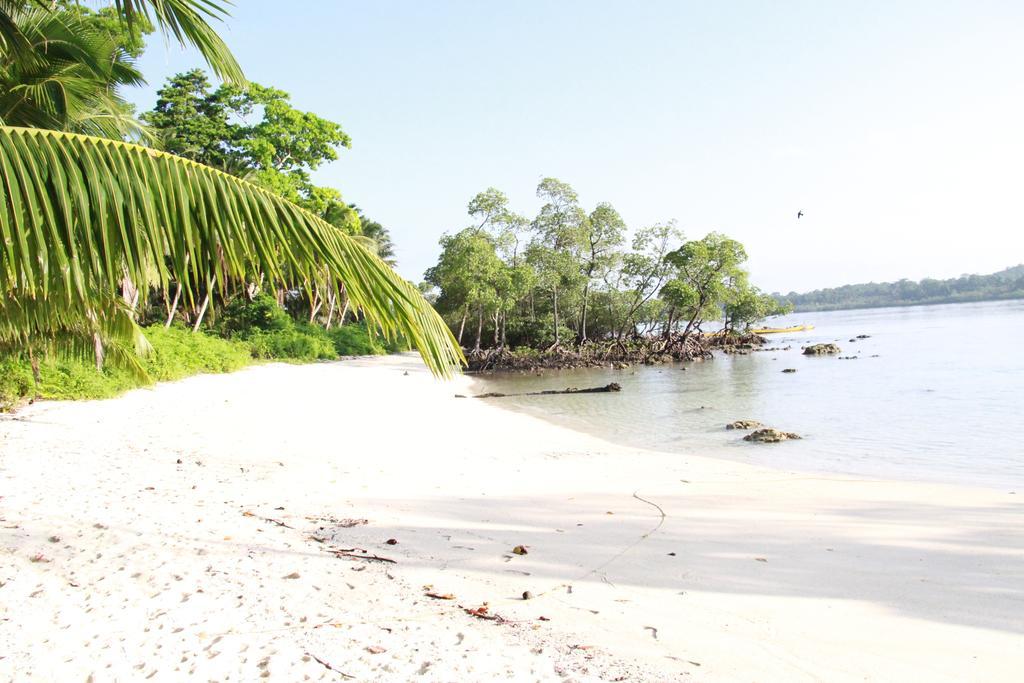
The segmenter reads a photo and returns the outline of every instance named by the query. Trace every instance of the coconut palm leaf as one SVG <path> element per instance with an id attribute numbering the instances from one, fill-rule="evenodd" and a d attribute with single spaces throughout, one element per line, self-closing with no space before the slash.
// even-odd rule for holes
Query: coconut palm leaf
<path id="1" fill-rule="evenodd" d="M 231 3 L 226 1 L 202 0 L 113 0 L 112 4 L 126 21 L 131 22 L 145 16 L 167 36 L 183 46 L 192 45 L 197 49 L 213 70 L 222 80 L 242 85 L 246 82 L 241 68 L 228 48 L 210 24 L 208 20 L 221 21 L 228 16 L 227 8 Z M 0 0 L 0 55 L 7 57 L 23 54 L 29 45 L 16 20 L 16 13 L 30 9 L 40 9 L 48 11 L 61 11 L 53 3 L 46 0 Z"/>
<path id="2" fill-rule="evenodd" d="M 339 293 L 342 283 L 352 304 L 384 335 L 405 335 L 436 374 L 447 375 L 464 361 L 450 330 L 415 288 L 349 235 L 263 188 L 198 163 L 130 143 L 48 130 L 0 127 L 0 290 L 7 301 L 0 311 L 8 319 L 0 325 L 0 342 L 39 337 L 56 338 L 61 331 L 111 326 L 111 304 L 126 278 L 141 292 L 153 286 L 167 291 L 173 281 L 190 301 L 212 281 L 222 289 L 230 283 L 268 282 L 282 288 L 321 281 L 325 271 L 331 275 L 329 286 Z M 13 315 L 10 302 L 17 302 L 32 315 Z"/>
<path id="3" fill-rule="evenodd" d="M 244 85 L 245 78 L 240 67 L 231 52 L 207 20 L 211 19 L 221 21 L 228 16 L 227 7 L 231 2 L 216 2 L 212 0 L 114 0 L 115 7 L 129 21 L 134 21 L 137 16 L 146 16 L 169 37 L 173 37 L 181 45 L 191 44 L 197 49 L 213 70 L 223 81 Z"/>
<path id="4" fill-rule="evenodd" d="M 145 130 L 131 113 L 131 109 L 119 94 L 119 88 L 141 84 L 143 80 L 132 60 L 111 36 L 74 13 L 33 8 L 18 9 L 7 17 L 14 22 L 26 45 L 15 54 L 0 51 L 0 124 L 47 128 L 118 138 L 146 136 Z"/>

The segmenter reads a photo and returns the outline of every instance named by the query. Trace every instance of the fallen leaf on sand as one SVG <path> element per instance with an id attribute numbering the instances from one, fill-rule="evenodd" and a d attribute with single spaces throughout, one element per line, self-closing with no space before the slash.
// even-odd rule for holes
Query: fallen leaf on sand
<path id="1" fill-rule="evenodd" d="M 389 538 L 384 542 L 388 545 L 396 545 L 398 544 L 398 540 L 394 538 Z"/>
<path id="2" fill-rule="evenodd" d="M 244 516 L 249 517 L 253 517 L 256 515 L 250 511 L 245 511 L 241 514 Z"/>
<path id="3" fill-rule="evenodd" d="M 355 519 L 347 518 L 338 521 L 337 523 L 339 527 L 346 528 L 351 528 L 356 526 L 368 524 L 368 519 Z"/>
<path id="4" fill-rule="evenodd" d="M 527 555 L 528 553 L 527 547 L 523 545 L 518 545 L 513 548 L 512 553 L 519 555 Z"/>
<path id="5" fill-rule="evenodd" d="M 488 603 L 484 603 L 476 608 L 462 608 L 469 615 L 482 619 L 494 621 L 501 623 L 506 621 L 505 618 L 500 615 L 490 612 Z"/>
<path id="6" fill-rule="evenodd" d="M 540 621 L 550 621 L 550 619 L 548 617 L 544 616 L 539 616 L 538 619 Z"/>
<path id="7" fill-rule="evenodd" d="M 40 553 L 30 557 L 30 561 L 34 563 L 48 563 L 52 561 L 44 556 L 44 555 Z"/>
<path id="8" fill-rule="evenodd" d="M 443 600 L 454 600 L 455 598 L 454 594 L 446 593 L 442 594 L 431 591 L 425 593 L 426 596 L 434 599 Z"/>
<path id="9" fill-rule="evenodd" d="M 765 558 L 761 557 L 756 557 L 755 560 L 761 562 L 765 562 L 769 561 Z"/>
<path id="10" fill-rule="evenodd" d="M 370 646 L 366 648 L 366 651 L 372 654 L 379 654 L 383 653 L 387 651 L 385 647 L 379 646 Z"/>
<path id="11" fill-rule="evenodd" d="M 297 572 L 293 572 L 281 578 L 285 579 L 296 579 L 300 578 L 300 574 Z"/>

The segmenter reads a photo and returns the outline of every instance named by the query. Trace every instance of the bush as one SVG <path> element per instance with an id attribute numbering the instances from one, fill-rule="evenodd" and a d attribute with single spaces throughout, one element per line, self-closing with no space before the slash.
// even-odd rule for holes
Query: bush
<path id="1" fill-rule="evenodd" d="M 254 358 L 299 361 L 311 361 L 323 359 L 333 359 L 337 357 L 332 341 L 325 333 L 321 334 L 295 326 L 291 329 L 266 332 L 258 331 L 250 334 L 246 340 Z"/>
<path id="2" fill-rule="evenodd" d="M 364 323 L 346 325 L 333 329 L 328 332 L 331 338 L 336 354 L 340 356 L 369 355 L 380 355 L 386 353 L 387 349 L 379 343 L 382 339 L 376 338 L 371 338 Z"/>
<path id="3" fill-rule="evenodd" d="M 34 383 L 29 363 L 10 358 L 0 360 L 0 411 L 10 410 L 22 400 L 31 396 L 33 391 Z"/>
<path id="4" fill-rule="evenodd" d="M 110 398 L 128 390 L 156 382 L 175 380 L 199 373 L 220 373 L 234 371 L 252 363 L 249 347 L 245 342 L 227 340 L 177 327 L 166 329 L 158 325 L 143 330 L 153 347 L 153 351 L 141 361 L 148 376 L 148 381 L 125 370 L 109 366 L 98 372 L 91 360 L 75 359 L 45 360 L 40 365 L 41 382 L 36 388 L 28 361 L 17 358 L 0 359 L 0 409 L 10 409 L 19 401 L 37 394 L 43 398 L 59 400 Z"/>
<path id="5" fill-rule="evenodd" d="M 153 352 L 143 360 L 143 366 L 153 381 L 169 381 L 200 373 L 221 373 L 235 371 L 251 363 L 251 356 L 248 345 L 242 342 L 224 339 L 176 327 L 153 326 L 145 329 L 145 335 L 154 348 Z"/>
<path id="6" fill-rule="evenodd" d="M 293 320 L 277 302 L 269 294 L 259 293 L 251 301 L 244 295 L 237 296 L 226 307 L 217 326 L 223 336 L 231 337 L 236 335 L 247 336 L 256 331 L 281 331 L 291 329 L 294 325 Z"/>

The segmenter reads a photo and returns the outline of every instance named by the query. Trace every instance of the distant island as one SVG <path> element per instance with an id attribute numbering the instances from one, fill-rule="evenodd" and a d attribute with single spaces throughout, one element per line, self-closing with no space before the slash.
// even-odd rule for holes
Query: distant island
<path id="1" fill-rule="evenodd" d="M 973 302 L 1024 298 L 1024 263 L 987 275 L 964 275 L 960 277 L 941 280 L 926 278 L 916 282 L 904 279 L 897 282 L 856 284 L 816 290 L 801 294 L 794 292 L 788 294 L 772 293 L 779 302 L 792 304 L 794 310 L 798 312 L 951 303 Z"/>

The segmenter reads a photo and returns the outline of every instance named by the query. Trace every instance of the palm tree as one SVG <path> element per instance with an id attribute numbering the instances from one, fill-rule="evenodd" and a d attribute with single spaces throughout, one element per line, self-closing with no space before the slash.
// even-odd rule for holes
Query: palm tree
<path id="1" fill-rule="evenodd" d="M 230 3 L 213 0 L 111 0 L 118 13 L 129 23 L 146 20 L 158 27 L 166 36 L 182 45 L 191 45 L 197 49 L 218 76 L 228 82 L 244 84 L 245 80 L 242 70 L 226 45 L 207 20 L 221 21 L 228 16 L 226 6 Z M 0 57 L 17 56 L 27 53 L 28 39 L 22 32 L 17 20 L 17 14 L 28 8 L 38 8 L 44 11 L 59 11 L 57 4 L 51 0 L 0 0 Z"/>
<path id="2" fill-rule="evenodd" d="M 323 283 L 338 300 L 343 289 L 353 307 L 360 309 L 369 324 L 387 335 L 404 334 L 434 373 L 447 375 L 464 361 L 447 325 L 413 286 L 357 241 L 315 215 L 258 186 L 196 162 L 134 144 L 70 133 L 28 128 L 0 127 L 0 345 L 27 350 L 30 356 L 52 348 L 83 355 L 102 346 L 130 364 L 133 349 L 144 350 L 145 342 L 135 323 L 129 293 L 180 286 L 184 300 L 194 303 L 200 292 L 257 282 L 285 288 L 297 283 Z"/>
<path id="3" fill-rule="evenodd" d="M 6 125 L 36 127 L 90 134 L 118 139 L 145 137 L 145 131 L 118 92 L 121 87 L 141 84 L 143 80 L 131 58 L 113 37 L 79 15 L 66 11 L 48 11 L 37 8 L 17 9 L 9 16 L 25 44 L 18 53 L 0 52 L 0 123 Z"/>

